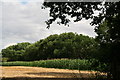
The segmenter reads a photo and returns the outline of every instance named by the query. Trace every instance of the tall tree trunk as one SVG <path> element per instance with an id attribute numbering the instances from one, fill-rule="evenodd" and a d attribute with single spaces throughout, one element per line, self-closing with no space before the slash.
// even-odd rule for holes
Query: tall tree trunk
<path id="1" fill-rule="evenodd" d="M 118 44 L 114 44 L 114 46 L 112 48 L 112 53 L 111 57 L 112 55 L 111 60 L 111 73 L 113 77 L 113 80 L 120 80 L 120 55 L 119 57 L 120 53 L 120 45 Z"/>
<path id="2" fill-rule="evenodd" d="M 119 62 L 116 60 L 115 60 L 112 62 L 111 71 L 113 78 L 113 80 L 120 80 L 120 62 Z"/>

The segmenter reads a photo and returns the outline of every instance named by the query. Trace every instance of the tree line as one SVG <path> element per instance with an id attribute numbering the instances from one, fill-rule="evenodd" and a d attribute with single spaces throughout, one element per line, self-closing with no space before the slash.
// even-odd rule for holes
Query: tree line
<path id="1" fill-rule="evenodd" d="M 42 39 L 34 43 L 25 42 L 10 46 L 4 49 L 3 48 L 1 52 L 3 57 L 4 58 L 8 58 L 10 62 L 11 61 L 27 61 L 42 60 L 51 59 L 60 58 L 77 59 L 83 59 L 94 58 L 97 54 L 99 51 L 99 46 L 98 42 L 96 42 L 94 38 L 80 34 L 75 33 L 71 32 L 67 33 L 63 33 L 59 35 L 57 34 L 51 35 L 44 39 Z"/>

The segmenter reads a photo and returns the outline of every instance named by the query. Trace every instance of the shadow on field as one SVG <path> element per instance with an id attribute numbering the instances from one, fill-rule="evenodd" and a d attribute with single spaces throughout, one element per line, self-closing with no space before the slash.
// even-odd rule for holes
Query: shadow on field
<path id="1" fill-rule="evenodd" d="M 30 76 L 32 75 L 33 76 L 33 75 L 36 76 L 41 76 L 41 77 L 11 77 L 12 78 L 3 77 L 2 80 L 107 80 L 109 79 L 104 79 L 106 78 L 102 79 L 97 79 L 89 76 L 91 75 L 87 73 L 80 73 L 82 74 L 78 73 L 71 73 L 63 72 L 65 73 L 61 72 L 63 73 L 57 72 L 43 72 L 35 73 L 31 72 L 33 73 L 24 73 L 27 74 Z M 55 78 L 48 77 L 46 76 L 54 76 Z M 45 76 L 47 77 L 43 77 L 42 77 L 42 76 Z"/>
<path id="2" fill-rule="evenodd" d="M 15 78 L 2 78 L 2 80 L 108 80 L 106 79 L 99 79 L 91 78 L 93 79 L 87 78 L 36 78 L 24 77 L 17 77 Z"/>
<path id="3" fill-rule="evenodd" d="M 61 72 L 63 73 L 57 72 L 40 72 L 38 73 L 26 73 L 26 74 L 40 76 L 54 76 L 55 78 L 59 78 L 57 77 L 62 78 L 85 78 L 90 77 L 90 74 L 86 73 L 71 73 L 63 72 L 65 73 Z M 92 76 L 92 75 L 91 74 L 91 76 Z"/>

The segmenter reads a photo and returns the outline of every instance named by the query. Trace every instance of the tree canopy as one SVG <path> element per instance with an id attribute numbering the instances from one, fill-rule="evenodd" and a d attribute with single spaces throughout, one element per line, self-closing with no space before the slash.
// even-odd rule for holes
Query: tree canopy
<path id="1" fill-rule="evenodd" d="M 97 50 L 98 44 L 97 46 L 97 42 L 95 42 L 94 38 L 91 38 L 87 36 L 85 36 L 81 34 L 80 35 L 72 33 L 73 32 L 68 33 L 63 33 L 59 35 L 56 34 L 48 36 L 48 37 L 42 40 L 38 41 L 37 42 L 33 44 L 28 47 L 27 47 L 25 56 L 29 57 L 26 59 L 30 60 L 34 60 L 47 59 L 62 58 L 66 58 L 75 59 L 77 58 L 82 59 L 87 59 L 93 56 L 91 55 L 94 54 L 95 54 Z"/>
<path id="2" fill-rule="evenodd" d="M 19 43 L 15 45 L 10 46 L 5 49 L 2 49 L 1 54 L 2 52 L 2 57 L 10 58 L 9 59 L 10 61 L 14 61 L 18 60 L 16 61 L 23 60 L 24 60 L 24 56 L 25 50 L 28 45 L 30 45 L 30 43 L 26 42 L 22 42 L 24 43 Z"/>
<path id="3" fill-rule="evenodd" d="M 47 38 L 43 39 L 40 40 L 36 42 L 31 44 L 27 42 L 28 43 L 18 43 L 17 45 L 13 45 L 8 47 L 7 48 L 2 50 L 2 53 L 3 57 L 8 58 L 13 61 L 26 60 L 28 61 L 41 60 L 61 58 L 76 59 L 86 59 L 93 58 L 95 54 L 98 50 L 97 50 L 99 46 L 98 47 L 98 43 L 95 40 L 95 39 L 91 37 L 85 36 L 81 34 L 80 35 L 76 33 L 68 32 L 70 33 L 63 33 L 59 35 L 56 34 L 48 36 Z"/>

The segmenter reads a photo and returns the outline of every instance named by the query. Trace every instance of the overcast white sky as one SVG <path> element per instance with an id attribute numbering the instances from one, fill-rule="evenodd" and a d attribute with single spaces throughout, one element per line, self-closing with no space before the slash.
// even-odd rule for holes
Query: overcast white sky
<path id="1" fill-rule="evenodd" d="M 47 26 L 44 22 L 49 18 L 49 13 L 48 9 L 41 9 L 42 2 L 33 2 L 23 1 L 18 1 L 16 0 L 16 2 L 2 2 L 2 5 L 0 7 L 2 10 L 2 16 L 0 12 L 0 21 L 2 21 L 2 27 L 0 24 L 0 28 L 3 28 L 1 29 L 0 29 L 2 33 L 2 45 L 0 43 L 0 46 L 2 46 L 0 49 L 1 51 L 1 49 L 13 44 L 24 42 L 34 42 L 46 37 L 52 34 L 59 34 L 65 32 L 75 32 L 79 34 L 83 34 L 88 35 L 92 37 L 94 37 L 96 35 L 94 31 L 94 27 L 89 25 L 90 21 L 83 20 L 80 22 L 74 23 L 70 23 L 70 27 L 64 26 L 60 26 L 56 24 L 57 23 L 52 24 L 50 29 L 46 29 L 46 25 Z"/>

